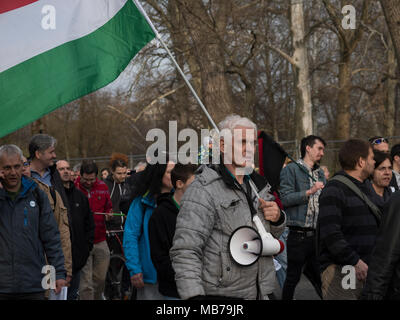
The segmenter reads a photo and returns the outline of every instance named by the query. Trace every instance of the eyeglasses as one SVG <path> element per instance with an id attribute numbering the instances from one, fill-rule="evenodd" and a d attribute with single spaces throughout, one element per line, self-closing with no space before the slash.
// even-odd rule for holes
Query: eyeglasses
<path id="1" fill-rule="evenodd" d="M 372 145 L 377 144 L 386 143 L 384 142 L 388 143 L 388 139 L 384 138 L 378 138 L 371 141 L 371 143 Z"/>

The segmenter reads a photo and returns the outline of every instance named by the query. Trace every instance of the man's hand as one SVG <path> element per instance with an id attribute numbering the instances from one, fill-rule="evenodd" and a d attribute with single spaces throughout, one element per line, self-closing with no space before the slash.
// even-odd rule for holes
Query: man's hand
<path id="1" fill-rule="evenodd" d="M 321 189 L 325 188 L 324 187 L 324 186 L 323 182 L 317 181 L 313 186 L 312 188 L 306 191 L 306 195 L 309 196 L 314 194 Z"/>
<path id="2" fill-rule="evenodd" d="M 58 279 L 60 280 L 56 280 L 56 286 L 55 293 L 58 294 L 61 292 L 61 288 L 67 286 L 67 284 L 66 280 L 62 279 Z"/>
<path id="3" fill-rule="evenodd" d="M 69 287 L 72 279 L 72 276 L 67 276 L 66 279 L 66 286 Z"/>
<path id="4" fill-rule="evenodd" d="M 143 276 L 143 274 L 141 273 L 140 273 L 133 275 L 131 278 L 131 282 L 134 287 L 138 289 L 144 287 Z"/>
<path id="5" fill-rule="evenodd" d="M 112 219 L 113 215 L 110 211 L 109 213 L 106 213 L 105 217 L 106 221 L 108 221 Z"/>
<path id="6" fill-rule="evenodd" d="M 264 216 L 265 219 L 272 222 L 276 222 L 279 220 L 281 212 L 276 202 L 274 201 L 266 201 L 260 198 L 259 199 L 260 203 L 260 207 L 263 212 Z"/>
<path id="7" fill-rule="evenodd" d="M 364 263 L 365 262 L 360 259 L 359 260 L 355 266 L 356 276 L 359 281 L 365 281 L 367 277 L 368 267 L 368 265 Z"/>

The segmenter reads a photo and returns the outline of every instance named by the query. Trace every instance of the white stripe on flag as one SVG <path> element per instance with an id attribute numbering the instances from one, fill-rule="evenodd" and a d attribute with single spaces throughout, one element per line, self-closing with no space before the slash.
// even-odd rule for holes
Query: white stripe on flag
<path id="1" fill-rule="evenodd" d="M 65 43 L 82 37 L 91 33 L 105 24 L 123 7 L 127 0 L 41 0 L 32 4 L 10 11 L 0 14 L 0 73 L 22 62 Z M 42 12 L 43 6 L 50 5 L 55 8 L 56 26 L 55 30 L 50 29 L 45 31 L 42 27 L 42 19 L 47 15 Z"/>

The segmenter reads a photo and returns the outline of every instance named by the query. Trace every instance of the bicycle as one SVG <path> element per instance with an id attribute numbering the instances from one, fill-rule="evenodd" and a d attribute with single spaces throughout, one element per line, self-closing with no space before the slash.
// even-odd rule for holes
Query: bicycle
<path id="1" fill-rule="evenodd" d="M 106 300 L 136 300 L 136 289 L 132 285 L 130 281 L 130 275 L 125 263 L 126 261 L 124 256 L 121 238 L 122 238 L 123 230 L 106 230 L 107 240 L 110 250 L 110 262 L 106 277 L 104 295 Z"/>

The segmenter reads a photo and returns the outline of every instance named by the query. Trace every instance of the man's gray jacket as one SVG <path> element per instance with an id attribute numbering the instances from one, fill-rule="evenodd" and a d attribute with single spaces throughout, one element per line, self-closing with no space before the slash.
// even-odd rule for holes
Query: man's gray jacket
<path id="1" fill-rule="evenodd" d="M 176 230 L 170 255 L 175 273 L 175 278 L 179 295 L 183 300 L 197 296 L 216 296 L 249 299 L 268 299 L 267 295 L 272 293 L 275 287 L 276 274 L 272 257 L 262 257 L 255 263 L 246 267 L 236 264 L 230 255 L 228 248 L 229 238 L 236 229 L 242 226 L 256 227 L 252 221 L 252 214 L 245 194 L 236 180 L 223 165 L 208 167 L 204 165 L 197 170 L 195 181 L 188 188 L 183 197 L 180 211 L 177 218 Z M 267 232 L 271 232 L 274 237 L 278 238 L 283 231 L 286 223 L 286 218 L 283 211 L 278 222 L 274 224 L 264 219 L 263 213 L 258 208 L 258 201 L 252 191 L 252 197 L 257 213 L 264 225 Z M 259 192 L 260 197 L 268 201 L 274 201 L 274 196 L 269 191 L 269 186 L 263 177 L 253 173 L 251 177 Z"/>
<path id="2" fill-rule="evenodd" d="M 47 196 L 37 185 L 34 181 L 28 178 L 22 177 L 22 190 L 13 202 L 5 190 L 0 187 L 0 293 L 30 293 L 41 292 L 45 290 L 42 286 L 42 281 L 45 275 L 41 269 L 46 265 L 45 254 L 48 260 L 48 264 L 54 266 L 56 279 L 65 279 L 64 258 L 61 246 L 60 234 Z"/>

